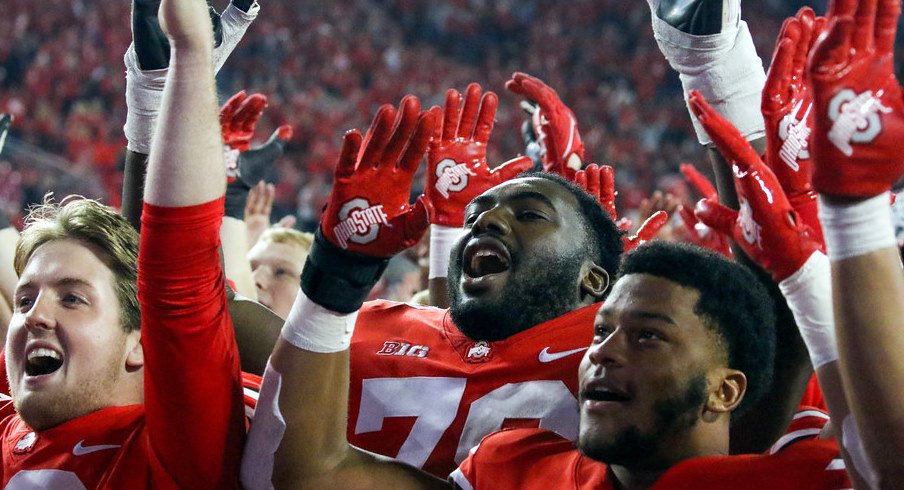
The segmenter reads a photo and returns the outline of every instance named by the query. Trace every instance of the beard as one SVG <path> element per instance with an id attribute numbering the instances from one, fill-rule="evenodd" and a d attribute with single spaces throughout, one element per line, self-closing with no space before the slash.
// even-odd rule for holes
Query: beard
<path id="1" fill-rule="evenodd" d="M 583 432 L 576 443 L 581 453 L 590 458 L 611 465 L 618 465 L 638 469 L 656 469 L 661 465 L 658 457 L 664 437 L 688 431 L 697 424 L 702 407 L 706 399 L 706 388 L 707 384 L 705 376 L 701 373 L 691 379 L 682 391 L 656 403 L 654 407 L 655 420 L 651 429 L 645 432 L 636 426 L 629 427 L 618 434 L 611 440 L 600 441 L 593 437 L 584 437 Z"/>
<path id="2" fill-rule="evenodd" d="M 497 296 L 488 298 L 480 298 L 464 301 L 459 284 L 463 273 L 461 260 L 454 259 L 450 262 L 448 276 L 451 317 L 460 331 L 472 340 L 498 341 L 572 311 L 580 305 L 580 293 L 578 280 L 583 263 L 584 254 L 577 251 L 569 255 L 556 255 L 552 257 L 534 258 L 512 265 L 507 282 Z"/>

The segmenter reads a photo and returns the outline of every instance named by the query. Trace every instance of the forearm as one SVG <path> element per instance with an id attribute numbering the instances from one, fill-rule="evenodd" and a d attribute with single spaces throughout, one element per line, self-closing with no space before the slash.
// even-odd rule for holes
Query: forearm
<path id="1" fill-rule="evenodd" d="M 888 247 L 871 253 L 832 262 L 832 279 L 837 331 L 845 388 L 863 438 L 865 448 L 879 472 L 890 481 L 904 481 L 904 469 L 899 456 L 904 449 L 904 375 L 904 366 L 900 355 L 904 350 L 904 310 L 902 300 L 904 296 L 904 283 L 899 252 L 896 247 Z"/>
<path id="2" fill-rule="evenodd" d="M 143 206 L 143 199 L 145 183 L 145 176 L 147 171 L 148 155 L 126 149 L 125 166 L 123 177 L 122 196 L 122 213 L 135 229 L 140 230 L 141 213 Z"/>
<path id="3" fill-rule="evenodd" d="M 363 451 L 348 444 L 346 436 L 349 372 L 349 350 L 328 354 L 320 354 L 299 349 L 280 338 L 271 360 L 271 367 L 282 374 L 282 383 L 279 402 L 281 413 L 293 413 L 285 418 L 286 430 L 283 441 L 275 455 L 272 483 L 276 489 L 323 488 L 363 489 L 368 488 L 427 489 L 450 488 L 447 483 L 406 464 Z"/>
<path id="4" fill-rule="evenodd" d="M 160 206 L 189 206 L 208 202 L 218 198 L 224 194 L 225 180 L 221 138 L 217 116 L 217 105 L 210 52 L 211 44 L 202 42 L 182 47 L 173 42 L 172 56 L 157 131 L 152 145 L 145 192 L 145 199 L 148 203 Z"/>
<path id="5" fill-rule="evenodd" d="M 238 293 L 252 300 L 257 300 L 257 293 L 252 274 L 251 267 L 246 255 L 248 249 L 247 242 L 247 230 L 244 222 L 234 218 L 225 216 L 220 228 L 220 233 L 224 263 L 225 274 L 235 285 Z"/>
<path id="6" fill-rule="evenodd" d="M 14 269 L 14 265 L 15 250 L 19 235 L 16 229 L 10 226 L 0 230 L 0 294 L 9 306 L 13 304 L 14 292 L 18 281 L 18 277 Z"/>

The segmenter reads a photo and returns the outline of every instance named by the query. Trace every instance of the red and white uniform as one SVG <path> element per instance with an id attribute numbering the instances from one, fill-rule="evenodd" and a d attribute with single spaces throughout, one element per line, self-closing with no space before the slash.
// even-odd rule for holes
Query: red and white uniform
<path id="1" fill-rule="evenodd" d="M 145 404 L 105 408 L 36 434 L 14 412 L 11 401 L 0 405 L 0 449 L 3 459 L 1 483 L 5 489 L 84 488 L 125 489 L 148 488 L 237 488 L 244 424 L 239 359 L 227 310 L 218 250 L 223 199 L 182 209 L 145 205 L 139 257 L 138 291 L 142 312 L 142 345 L 144 350 Z"/>
<path id="2" fill-rule="evenodd" d="M 360 311 L 351 346 L 348 441 L 352 444 L 367 450 L 399 459 L 443 478 L 449 475 L 484 436 L 505 427 L 541 427 L 571 440 L 576 439 L 579 421 L 577 397 L 578 387 L 578 365 L 593 336 L 593 319 L 599 305 L 591 305 L 496 342 L 476 342 L 466 337 L 455 327 L 447 310 L 383 301 L 366 303 Z"/>
<path id="3" fill-rule="evenodd" d="M 676 490 L 722 490 L 729 488 L 736 490 L 838 490 L 851 488 L 836 442 L 815 438 L 827 418 L 821 411 L 809 410 L 798 413 L 790 430 L 767 454 L 696 458 L 684 461 L 665 472 L 651 489 Z M 538 429 L 503 430 L 487 437 L 449 478 L 461 489 L 545 489 L 554 488 L 609 490 L 616 488 L 612 475 L 604 464 L 583 456 L 572 443 L 551 432 Z"/>

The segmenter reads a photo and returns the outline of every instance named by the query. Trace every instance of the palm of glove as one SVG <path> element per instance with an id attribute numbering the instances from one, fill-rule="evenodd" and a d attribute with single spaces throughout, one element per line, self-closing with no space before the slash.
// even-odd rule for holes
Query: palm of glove
<path id="1" fill-rule="evenodd" d="M 762 103 L 762 111 L 765 119 L 767 147 L 764 160 L 778 178 L 789 197 L 794 198 L 812 191 L 811 181 L 812 163 L 809 141 L 813 125 L 813 95 L 805 76 L 807 55 L 825 24 L 825 18 L 817 18 L 810 7 L 805 7 L 794 17 L 787 19 L 783 25 L 764 88 Z"/>
<path id="2" fill-rule="evenodd" d="M 335 179 L 329 202 L 323 215 L 321 230 L 326 239 L 343 249 L 373 257 L 390 257 L 419 242 L 429 223 L 430 202 L 423 196 L 412 206 L 407 203 L 414 175 L 426 149 L 433 127 L 433 119 L 428 113 L 420 113 L 418 99 L 410 96 L 404 99 L 398 112 L 391 106 L 381 106 L 363 143 L 359 132 L 353 131 L 346 134 L 335 174 Z"/>
<path id="3" fill-rule="evenodd" d="M 584 146 L 579 132 L 575 115 L 561 100 L 555 90 L 540 80 L 524 73 L 516 72 L 504 87 L 510 91 L 535 102 L 540 107 L 533 117 L 534 129 L 538 136 L 537 142 L 541 149 L 541 157 L 545 171 L 557 173 L 572 180 L 576 171 L 580 169 L 585 156 Z"/>
<path id="4" fill-rule="evenodd" d="M 808 227 L 802 222 L 786 197 L 776 177 L 736 128 L 712 109 L 699 93 L 693 91 L 688 99 L 692 109 L 724 157 L 732 164 L 735 185 L 739 202 L 739 211 L 728 209 L 711 198 L 703 199 L 697 204 L 696 215 L 703 223 L 731 237 L 755 261 L 771 273 L 777 281 L 784 280 L 802 267 L 806 261 L 820 246 Z"/>
<path id="5" fill-rule="evenodd" d="M 815 96 L 814 153 L 817 164 L 814 170 L 813 185 L 818 192 L 831 195 L 853 197 L 870 197 L 886 192 L 904 171 L 904 155 L 900 150 L 900 142 L 904 135 L 904 104 L 899 84 L 893 72 L 893 46 L 900 6 L 898 0 L 879 0 L 877 9 L 871 10 L 865 6 L 868 2 L 835 2 L 835 12 L 829 12 L 829 32 L 817 41 L 809 60 L 809 74 Z"/>
<path id="6" fill-rule="evenodd" d="M 240 152 L 248 151 L 250 144 L 253 137 L 256 125 L 268 103 L 268 98 L 264 94 L 255 93 L 248 96 L 243 89 L 231 97 L 222 107 L 220 111 L 220 120 L 222 136 L 225 144 L 231 148 Z"/>
<path id="7" fill-rule="evenodd" d="M 434 120 L 443 121 L 435 130 L 429 147 L 426 195 L 434 206 L 434 212 L 431 221 L 435 224 L 452 227 L 462 227 L 464 223 L 464 209 L 471 200 L 485 191 L 529 169 L 532 164 L 529 158 L 520 157 L 505 163 L 494 169 L 489 168 L 486 157 L 488 140 L 493 126 L 498 100 L 497 95 L 489 91 L 481 97 L 481 87 L 473 82 L 468 87 L 463 105 L 461 95 L 454 88 L 447 91 L 445 109 L 431 108 Z"/>

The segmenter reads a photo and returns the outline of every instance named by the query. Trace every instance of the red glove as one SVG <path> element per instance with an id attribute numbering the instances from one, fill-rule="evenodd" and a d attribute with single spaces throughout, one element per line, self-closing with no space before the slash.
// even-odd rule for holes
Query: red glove
<path id="1" fill-rule="evenodd" d="M 614 171 L 612 167 L 607 165 L 599 166 L 595 163 L 589 165 L 584 169 L 574 173 L 572 180 L 590 194 L 595 197 L 600 204 L 609 214 L 621 231 L 628 231 L 633 226 L 633 222 L 628 218 L 618 218 L 615 205 L 615 198 L 617 194 L 615 190 L 614 177 Z"/>
<path id="2" fill-rule="evenodd" d="M 679 210 L 687 235 L 687 240 L 692 244 L 715 251 L 729 258 L 733 257 L 728 238 L 723 234 L 711 228 L 698 220 L 690 206 L 686 205 Z M 717 191 L 711 182 L 691 164 L 684 163 L 680 165 L 680 170 L 686 181 L 696 189 L 703 199 L 708 199 L 714 202 L 718 202 Z"/>
<path id="3" fill-rule="evenodd" d="M 640 245 L 653 239 L 667 223 L 669 219 L 668 214 L 664 211 L 658 211 L 644 221 L 638 229 L 635 235 L 629 236 L 623 236 L 624 250 L 627 252 Z"/>
<path id="4" fill-rule="evenodd" d="M 518 157 L 493 169 L 489 168 L 486 159 L 487 143 L 493 127 L 499 99 L 495 93 L 489 91 L 481 97 L 481 88 L 479 84 L 473 83 L 468 86 L 463 106 L 461 94 L 457 90 L 449 89 L 446 94 L 445 111 L 435 106 L 432 110 L 434 120 L 443 122 L 436 125 L 428 152 L 428 168 L 425 194 L 434 206 L 431 222 L 439 225 L 459 228 L 464 226 L 464 209 L 471 200 L 485 191 L 531 168 L 533 162 L 527 157 Z"/>
<path id="5" fill-rule="evenodd" d="M 321 230 L 326 240 L 341 248 L 371 257 L 388 258 L 417 243 L 429 225 L 430 202 L 422 195 L 413 206 L 408 204 L 409 194 L 414 176 L 433 133 L 435 122 L 433 114 L 420 112 L 420 102 L 416 97 L 408 95 L 402 101 L 398 111 L 390 105 L 384 105 L 379 109 L 363 142 L 359 131 L 353 130 L 346 133 L 334 177 L 334 184 L 327 207 L 323 214 Z"/>
<path id="6" fill-rule="evenodd" d="M 255 126 L 267 105 L 268 98 L 264 94 L 254 93 L 248 97 L 243 89 L 231 97 L 222 107 L 220 111 L 220 122 L 224 143 L 233 149 L 243 152 L 249 149 Z"/>
<path id="7" fill-rule="evenodd" d="M 590 164 L 583 170 L 575 172 L 573 181 L 596 198 L 603 209 L 607 211 L 621 231 L 626 232 L 633 226 L 632 222 L 626 218 L 617 219 L 615 201 L 614 171 L 612 167 L 607 165 L 599 166 L 595 164 Z M 667 213 L 663 211 L 657 211 L 644 222 L 633 236 L 623 235 L 623 241 L 626 251 L 630 250 L 637 246 L 650 240 L 665 226 L 669 218 Z"/>
<path id="8" fill-rule="evenodd" d="M 525 73 L 515 72 L 512 77 L 505 85 L 506 89 L 537 103 L 540 109 L 533 115 L 534 129 L 538 136 L 543 166 L 546 171 L 557 173 L 573 180 L 574 173 L 580 169 L 585 157 L 583 145 L 574 114 L 561 100 L 555 90 L 540 80 Z"/>
<path id="9" fill-rule="evenodd" d="M 687 163 L 682 163 L 679 168 L 686 182 L 692 185 L 703 198 L 718 199 L 718 197 L 716 189 L 706 176 L 699 172 L 693 164 Z"/>
<path id="10" fill-rule="evenodd" d="M 762 109 L 766 125 L 767 147 L 764 160 L 778 179 L 787 197 L 802 219 L 822 241 L 821 225 L 818 220 L 817 197 L 811 186 L 812 166 L 809 141 L 814 118 L 812 92 L 805 78 L 805 71 L 807 56 L 820 33 L 825 29 L 826 18 L 816 16 L 810 7 L 803 7 L 795 17 L 788 18 L 783 25 L 767 78 L 762 100 Z"/>
<path id="11" fill-rule="evenodd" d="M 725 158 L 733 165 L 734 179 L 741 212 L 732 210 L 709 198 L 699 201 L 695 214 L 701 221 L 718 231 L 732 237 L 752 259 L 771 273 L 776 281 L 780 282 L 795 273 L 820 246 L 808 226 L 804 224 L 785 196 L 776 177 L 737 129 L 712 109 L 698 92 L 692 90 L 688 100 L 691 109 Z"/>
<path id="12" fill-rule="evenodd" d="M 679 212 L 683 222 L 686 233 L 684 239 L 690 243 L 719 253 L 729 258 L 733 258 L 733 254 L 731 250 L 728 238 L 722 233 L 714 229 L 699 221 L 699 220 L 689 206 L 682 206 Z M 705 200 L 705 198 L 699 201 L 698 205 Z M 718 202 L 715 199 L 709 202 Z"/>
<path id="13" fill-rule="evenodd" d="M 816 42 L 808 62 L 809 75 L 815 98 L 815 121 L 813 139 L 813 149 L 815 164 L 813 185 L 817 192 L 829 195 L 866 198 L 888 191 L 904 172 L 904 155 L 901 151 L 901 142 L 904 136 L 904 103 L 900 87 L 895 77 L 893 48 L 900 9 L 899 0 L 839 1 L 830 2 L 828 32 Z"/>

